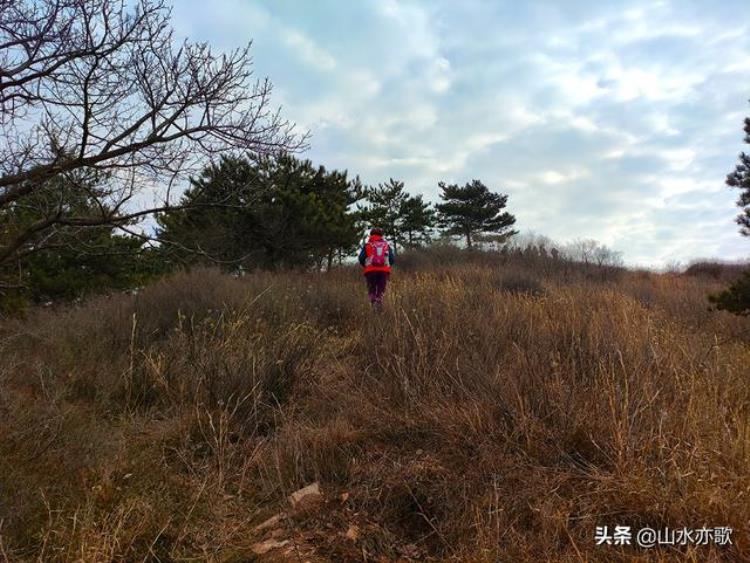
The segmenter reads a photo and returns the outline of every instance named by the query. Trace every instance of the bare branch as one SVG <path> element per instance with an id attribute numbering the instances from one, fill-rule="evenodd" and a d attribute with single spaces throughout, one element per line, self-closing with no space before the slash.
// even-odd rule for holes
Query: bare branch
<path id="1" fill-rule="evenodd" d="M 15 233 L 9 238 L 0 233 L 0 264 L 8 262 L 47 229 L 59 224 L 71 227 L 108 224 L 115 227 L 152 213 L 173 208 L 172 186 L 193 174 L 220 155 L 242 152 L 265 155 L 303 150 L 308 139 L 271 107 L 271 83 L 253 77 L 250 45 L 225 54 L 214 54 L 207 44 L 175 43 L 170 23 L 170 11 L 163 0 L 0 0 L 0 216 L 56 185 L 56 179 L 84 170 L 106 173 L 109 189 L 90 194 L 104 212 L 97 218 L 45 214 L 24 233 Z M 158 205 L 134 207 L 137 193 L 157 196 L 162 186 L 167 194 Z"/>

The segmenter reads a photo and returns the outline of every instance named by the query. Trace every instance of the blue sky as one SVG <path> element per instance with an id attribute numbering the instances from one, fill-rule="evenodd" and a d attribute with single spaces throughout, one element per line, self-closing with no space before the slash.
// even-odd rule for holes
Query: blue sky
<path id="1" fill-rule="evenodd" d="M 746 17 L 746 0 L 699 1 L 683 0 L 614 1 L 568 0 L 523 2 L 478 0 L 447 1 L 365 0 L 174 0 L 174 23 L 179 35 L 211 43 L 217 50 L 240 46 L 252 39 L 256 72 L 275 83 L 274 99 L 287 117 L 312 133 L 311 146 L 305 156 L 320 164 L 348 171 L 370 184 L 393 177 L 405 181 L 408 190 L 436 201 L 438 180 L 462 183 L 478 177 L 494 190 L 509 194 L 509 210 L 516 215 L 520 230 L 531 230 L 563 242 L 578 238 L 593 238 L 623 252 L 628 263 L 656 266 L 670 261 L 712 256 L 735 260 L 750 255 L 750 240 L 741 237 L 734 222 L 736 194 L 722 184 L 742 149 L 742 120 L 750 111 L 750 24 Z"/>

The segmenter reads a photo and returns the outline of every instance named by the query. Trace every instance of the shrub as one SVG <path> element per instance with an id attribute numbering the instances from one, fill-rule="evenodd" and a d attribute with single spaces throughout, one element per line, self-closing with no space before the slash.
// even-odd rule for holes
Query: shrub
<path id="1" fill-rule="evenodd" d="M 709 301 L 714 304 L 718 310 L 723 310 L 740 315 L 750 315 L 750 270 L 746 270 L 742 277 L 733 283 L 725 290 L 717 294 L 713 294 L 709 296 Z"/>
<path id="2" fill-rule="evenodd" d="M 509 293 L 522 294 L 534 296 L 540 296 L 545 294 L 545 289 L 539 281 L 533 278 L 519 275 L 510 275 L 503 278 L 500 284 L 501 290 Z"/>
<path id="3" fill-rule="evenodd" d="M 732 281 L 737 279 L 748 266 L 743 264 L 704 260 L 694 262 L 687 267 L 684 273 L 685 275 L 703 278 L 726 281 Z"/>
<path id="4" fill-rule="evenodd" d="M 736 491 L 750 486 L 745 413 L 750 397 L 747 381 L 749 319 L 705 309 L 705 293 L 719 289 L 721 283 L 699 277 L 623 272 L 620 279 L 606 284 L 560 259 L 568 270 L 549 268 L 543 258 L 455 250 L 449 265 L 425 252 L 418 272 L 395 269 L 382 314 L 370 312 L 359 270 L 344 267 L 327 273 L 254 272 L 238 280 L 213 271 L 185 272 L 145 288 L 138 296 L 114 295 L 63 308 L 31 310 L 26 318 L 0 321 L 0 546 L 9 560 L 255 560 L 251 545 L 263 539 L 255 525 L 289 506 L 286 497 L 295 489 L 319 480 L 325 499 L 312 510 L 292 514 L 273 538 L 294 539 L 306 559 L 348 561 L 367 556 L 371 560 L 541 561 L 603 558 L 591 537 L 603 514 L 620 525 L 670 527 L 710 521 L 740 530 L 750 518 L 750 506 Z M 722 549 L 700 545 L 707 560 L 740 560 L 740 542 Z M 694 558 L 697 552 L 651 549 L 652 559 Z M 359 531 L 356 539 L 345 537 L 352 525 Z M 542 299 L 509 296 L 545 295 Z"/>

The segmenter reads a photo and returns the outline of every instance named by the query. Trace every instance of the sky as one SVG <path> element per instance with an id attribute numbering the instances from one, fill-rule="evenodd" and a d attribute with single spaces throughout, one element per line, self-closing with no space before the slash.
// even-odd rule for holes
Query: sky
<path id="1" fill-rule="evenodd" d="M 518 229 L 546 235 L 559 242 L 589 237 L 622 252 L 630 265 L 656 266 L 703 257 L 742 259 L 750 256 L 750 240 L 740 236 L 735 222 L 737 192 L 723 185 L 743 146 L 742 120 L 750 113 L 750 29 L 745 0 L 700 1 L 504 0 L 419 1 L 401 0 L 174 0 L 173 22 L 179 36 L 210 43 L 216 50 L 228 50 L 253 41 L 252 53 L 257 77 L 268 76 L 274 85 L 274 103 L 281 106 L 284 116 L 311 133 L 310 148 L 303 156 L 329 168 L 345 169 L 371 186 L 392 178 L 403 180 L 409 192 L 437 202 L 439 181 L 462 184 L 477 177 L 494 191 L 509 194 L 508 210 L 516 216 Z"/>

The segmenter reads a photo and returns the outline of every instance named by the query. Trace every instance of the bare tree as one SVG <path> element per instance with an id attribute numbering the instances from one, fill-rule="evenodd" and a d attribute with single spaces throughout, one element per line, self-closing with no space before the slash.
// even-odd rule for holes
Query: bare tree
<path id="1" fill-rule="evenodd" d="M 594 253 L 598 246 L 598 242 L 592 239 L 577 239 L 566 246 L 565 253 L 570 259 L 588 264 L 592 262 L 594 258 Z"/>
<path id="2" fill-rule="evenodd" d="M 250 45 L 226 54 L 214 54 L 206 43 L 176 43 L 170 23 L 170 10 L 162 0 L 0 0 L 0 223 L 0 266 L 44 247 L 45 235 L 56 228 L 82 228 L 101 225 L 125 226 L 149 214 L 174 207 L 171 187 L 215 156 L 234 151 L 266 155 L 303 149 L 307 136 L 301 135 L 270 106 L 271 83 L 253 78 Z M 77 189 L 95 204 L 82 208 L 66 204 L 65 190 Z M 34 208 L 35 220 L 8 225 L 15 209 Z M 91 182 L 78 181 L 93 174 L 103 180 L 93 188 Z"/>
<path id="3" fill-rule="evenodd" d="M 621 252 L 612 249 L 592 239 L 578 239 L 565 246 L 564 254 L 572 260 L 581 262 L 585 264 L 595 264 L 600 267 L 609 266 L 618 267 L 623 265 L 623 256 Z"/>

